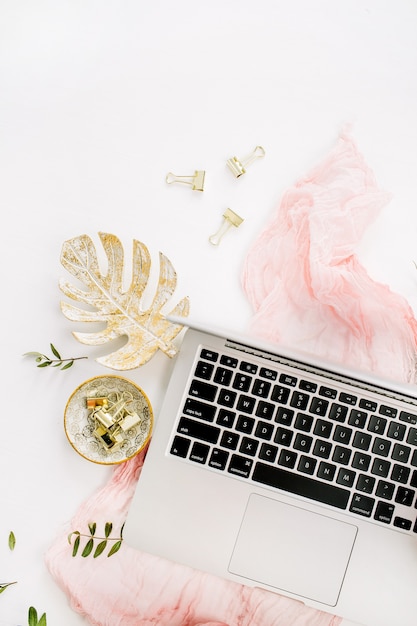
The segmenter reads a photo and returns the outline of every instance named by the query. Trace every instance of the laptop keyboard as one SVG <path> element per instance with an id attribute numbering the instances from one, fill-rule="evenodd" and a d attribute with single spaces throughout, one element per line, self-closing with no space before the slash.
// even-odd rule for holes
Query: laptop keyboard
<path id="1" fill-rule="evenodd" d="M 193 463 L 269 488 L 281 490 L 405 532 L 417 533 L 417 408 L 394 395 L 390 396 L 348 382 L 325 377 L 316 372 L 297 368 L 290 364 L 273 362 L 270 367 L 248 354 L 238 358 L 234 352 L 219 353 L 207 347 L 200 347 L 169 449 L 170 454 Z"/>

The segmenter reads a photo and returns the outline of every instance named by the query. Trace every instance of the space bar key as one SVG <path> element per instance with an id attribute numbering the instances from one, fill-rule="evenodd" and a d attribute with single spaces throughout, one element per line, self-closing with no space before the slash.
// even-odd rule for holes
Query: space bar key
<path id="1" fill-rule="evenodd" d="M 348 490 L 318 481 L 311 478 L 302 476 L 274 466 L 258 462 L 255 467 L 252 477 L 253 481 L 301 496 L 342 509 L 346 508 L 349 500 L 350 494 Z"/>

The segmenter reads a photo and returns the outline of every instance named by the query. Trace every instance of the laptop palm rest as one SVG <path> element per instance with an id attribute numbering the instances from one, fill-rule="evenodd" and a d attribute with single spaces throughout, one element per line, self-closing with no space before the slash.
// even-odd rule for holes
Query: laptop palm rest
<path id="1" fill-rule="evenodd" d="M 347 523 L 266 497 L 252 494 L 249 499 L 229 566 L 230 572 L 274 588 L 331 606 L 336 605 L 357 533 L 357 526 Z"/>

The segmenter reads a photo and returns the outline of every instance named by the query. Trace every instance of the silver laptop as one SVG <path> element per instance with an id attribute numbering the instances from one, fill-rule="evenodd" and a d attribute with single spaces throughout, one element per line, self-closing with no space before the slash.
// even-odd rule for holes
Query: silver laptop
<path id="1" fill-rule="evenodd" d="M 317 360 L 244 337 L 212 329 L 189 327 L 185 332 L 125 526 L 124 538 L 133 547 L 246 585 L 260 587 L 367 626 L 415 626 L 417 622 L 417 388 L 403 386 Z"/>

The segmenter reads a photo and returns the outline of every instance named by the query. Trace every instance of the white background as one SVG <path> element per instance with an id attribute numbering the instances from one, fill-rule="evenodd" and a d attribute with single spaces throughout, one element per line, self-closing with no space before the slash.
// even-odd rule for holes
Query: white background
<path id="1" fill-rule="evenodd" d="M 178 287 L 171 306 L 188 294 L 193 317 L 243 330 L 252 316 L 240 284 L 242 263 L 251 243 L 273 215 L 284 191 L 328 154 L 344 124 L 351 124 L 353 135 L 382 188 L 392 194 L 392 199 L 369 229 L 357 252 L 372 277 L 404 295 L 417 311 L 417 172 L 417 3 L 413 0 L 213 0 L 205 3 L 188 0 L 0 0 L 0 201 L 2 218 L 0 256 L 2 299 L 1 353 L 1 449 L 0 582 L 19 581 L 0 595 L 0 625 L 25 626 L 30 605 L 47 614 L 48 626 L 79 626 L 86 621 L 74 612 L 44 566 L 43 555 L 82 501 L 108 480 L 112 469 L 85 461 L 68 445 L 63 426 L 63 411 L 73 389 L 91 376 L 113 373 L 94 361 L 111 348 L 90 348 L 77 342 L 71 333 L 79 328 L 60 313 L 59 277 L 69 278 L 59 261 L 63 242 L 84 233 L 92 236 L 99 250 L 98 231 L 116 234 L 125 246 L 127 279 L 133 238 L 146 243 L 153 257 L 153 272 L 158 273 L 158 251 L 168 256 L 178 273 Z M 170 365 L 161 353 L 142 368 L 125 373 L 148 393 L 157 415 Z M 22 354 L 32 349 L 47 353 L 52 341 L 64 356 L 89 355 L 70 370 L 39 369 Z M 246 175 L 237 181 L 224 165 L 229 156 L 243 157 L 260 143 L 267 155 L 250 166 Z M 207 239 L 220 226 L 222 213 L 228 206 L 246 219 L 240 228 L 227 234 L 217 249 Z M 202 194 L 182 185 L 166 185 L 167 171 L 186 176 L 196 169 L 206 170 L 206 188 Z M 16 533 L 17 547 L 12 554 L 6 545 L 10 529 Z"/>

